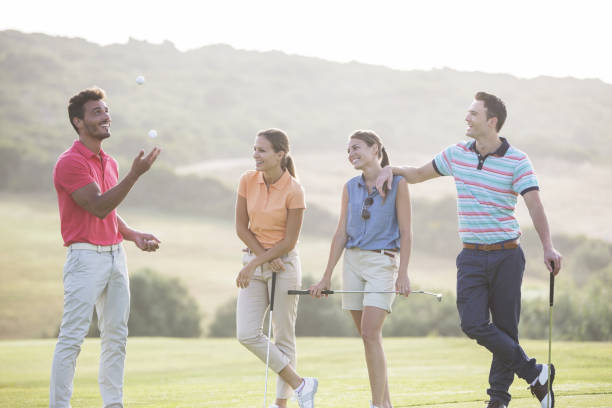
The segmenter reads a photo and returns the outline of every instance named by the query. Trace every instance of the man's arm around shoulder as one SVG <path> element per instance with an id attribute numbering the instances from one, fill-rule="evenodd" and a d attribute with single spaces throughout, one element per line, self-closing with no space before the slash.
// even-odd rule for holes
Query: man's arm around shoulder
<path id="1" fill-rule="evenodd" d="M 392 184 L 393 175 L 400 175 L 410 184 L 414 184 L 426 181 L 427 180 L 441 176 L 436 170 L 433 165 L 431 161 L 420 167 L 402 166 L 403 167 L 386 166 L 381 172 L 376 181 L 376 187 L 380 194 L 384 196 L 383 186 L 386 181 L 390 189 Z"/>

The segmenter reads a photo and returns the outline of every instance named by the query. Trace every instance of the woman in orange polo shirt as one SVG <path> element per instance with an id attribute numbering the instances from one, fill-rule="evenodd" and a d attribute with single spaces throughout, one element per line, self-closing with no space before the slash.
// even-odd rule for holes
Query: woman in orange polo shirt
<path id="1" fill-rule="evenodd" d="M 296 348 L 295 325 L 297 313 L 297 297 L 288 295 L 287 290 L 301 288 L 301 274 L 300 261 L 295 248 L 301 228 L 305 204 L 303 188 L 295 178 L 295 168 L 289 152 L 289 141 L 287 135 L 279 129 L 267 129 L 259 132 L 256 136 L 253 155 L 256 170 L 248 171 L 241 176 L 236 205 L 236 234 L 246 245 L 242 269 L 235 280 L 239 289 L 236 317 L 238 341 L 265 363 L 269 340 L 263 330 L 263 322 L 270 298 L 272 271 L 277 273 L 272 319 L 274 331 L 274 341 L 269 348 L 269 367 L 278 374 L 276 401 L 270 408 L 284 408 L 294 392 L 301 408 L 314 407 L 314 398 L 317 388 L 317 380 L 313 378 L 302 378 L 296 372 Z"/>

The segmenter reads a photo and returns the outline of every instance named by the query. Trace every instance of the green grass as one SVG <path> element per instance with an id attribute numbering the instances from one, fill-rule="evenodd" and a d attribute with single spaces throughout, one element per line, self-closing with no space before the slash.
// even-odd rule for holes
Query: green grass
<path id="1" fill-rule="evenodd" d="M 131 338 L 128 343 L 128 355 L 126 363 L 125 408 L 146 407 L 174 408 L 183 407 L 261 407 L 263 398 L 264 365 L 232 339 L 195 339 Z M 385 338 L 385 347 L 389 363 L 390 388 L 394 407 L 481 407 L 486 399 L 489 353 L 467 338 Z M 370 396 L 361 340 L 357 338 L 299 338 L 298 342 L 299 374 L 319 377 L 320 385 L 316 400 L 319 407 L 366 407 Z M 558 407 L 612 407 L 612 343 L 596 343 L 554 342 L 553 347 L 553 360 L 558 368 L 555 388 Z M 48 407 L 48 381 L 55 340 L 0 341 L 0 407 L 24 408 Z M 97 383 L 99 340 L 87 339 L 78 360 L 72 404 L 74 408 L 101 406 Z M 517 378 L 511 388 L 513 408 L 538 406 L 521 379 Z M 547 341 L 526 341 L 523 346 L 533 356 L 543 361 L 547 358 Z M 272 399 L 275 381 L 270 379 L 268 400 Z M 294 401 L 289 406 L 298 407 Z"/>

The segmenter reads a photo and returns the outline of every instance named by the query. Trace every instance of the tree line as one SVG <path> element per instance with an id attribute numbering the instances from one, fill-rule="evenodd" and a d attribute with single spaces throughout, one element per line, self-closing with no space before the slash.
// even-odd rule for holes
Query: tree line
<path id="1" fill-rule="evenodd" d="M 608 301 L 612 296 L 612 256 L 606 267 L 597 271 L 585 284 L 579 285 L 571 281 L 562 281 L 557 287 L 553 309 L 553 337 L 558 340 L 579 341 L 612 341 L 612 307 Z M 407 298 L 397 297 L 383 329 L 383 335 L 391 337 L 449 336 L 462 336 L 458 313 L 456 309 L 456 296 L 448 292 L 443 294 L 443 300 L 439 303 L 429 296 L 411 295 Z M 296 329 L 296 336 L 324 336 L 345 337 L 358 336 L 350 315 L 342 311 L 340 295 L 331 295 L 327 298 L 315 299 L 308 296 L 300 296 Z M 548 338 L 549 318 L 548 290 L 544 290 L 541 297 L 523 299 L 519 330 L 521 338 L 538 339 Z M 231 299 L 217 309 L 213 320 L 208 329 L 207 335 L 211 337 L 235 337 L 235 319 L 236 299 Z M 313 282 L 305 281 L 305 288 Z"/>
<path id="2" fill-rule="evenodd" d="M 202 328 L 201 323 L 204 316 L 184 285 L 176 278 L 167 278 L 149 269 L 143 269 L 130 277 L 131 309 L 128 332 L 134 336 L 198 337 L 205 335 L 212 337 L 236 337 L 236 299 L 232 298 L 218 307 L 208 328 Z M 591 271 L 591 276 L 584 282 L 565 280 L 558 282 L 553 311 L 553 335 L 555 339 L 573 341 L 612 341 L 612 307 L 607 301 L 612 295 L 612 246 L 608 246 L 610 252 L 606 266 Z M 445 292 L 441 303 L 430 297 L 414 294 L 407 298 L 397 297 L 393 306 L 393 310 L 384 326 L 383 335 L 391 337 L 447 336 L 462 336 L 455 304 L 456 299 L 453 293 Z M 322 336 L 345 337 L 358 336 L 348 312 L 342 312 L 340 295 L 331 295 L 327 298 L 315 299 L 308 296 L 300 296 L 295 335 L 317 337 Z M 519 329 L 522 338 L 543 339 L 548 338 L 549 316 L 549 306 L 546 292 L 541 296 L 523 299 Z M 88 336 L 99 336 L 95 311 Z M 306 277 L 302 287 L 307 287 L 314 282 Z"/>

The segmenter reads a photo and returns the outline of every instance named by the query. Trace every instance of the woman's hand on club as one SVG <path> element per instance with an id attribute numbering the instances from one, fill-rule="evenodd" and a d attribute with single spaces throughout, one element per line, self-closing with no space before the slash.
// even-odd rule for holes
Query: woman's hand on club
<path id="1" fill-rule="evenodd" d="M 250 281 L 254 273 L 255 269 L 250 263 L 249 263 L 241 269 L 241 270 L 238 274 L 236 280 L 237 287 L 241 288 L 245 288 L 248 287 Z"/>
<path id="2" fill-rule="evenodd" d="M 397 279 L 396 282 L 395 287 L 397 292 L 404 296 L 408 296 L 409 295 L 411 291 L 410 280 L 407 274 L 400 274 Z"/>
<path id="3" fill-rule="evenodd" d="M 285 270 L 285 266 L 283 262 L 280 258 L 277 258 L 269 262 L 269 264 L 273 272 L 280 272 Z"/>
<path id="4" fill-rule="evenodd" d="M 308 289 L 312 297 L 320 298 L 322 295 L 322 291 L 324 290 L 328 290 L 330 287 L 330 280 L 325 278 L 322 278 L 319 283 L 311 285 L 309 289 Z M 323 295 L 326 297 L 329 295 Z"/>

